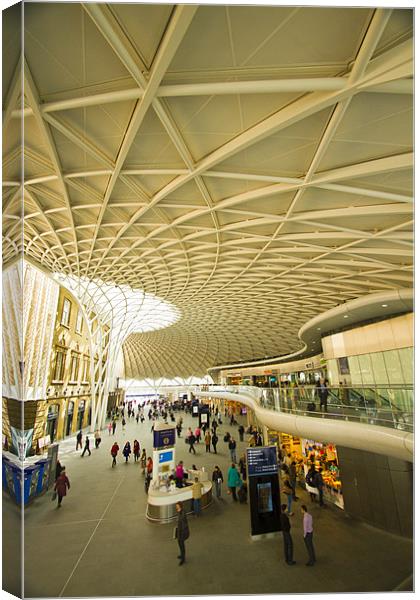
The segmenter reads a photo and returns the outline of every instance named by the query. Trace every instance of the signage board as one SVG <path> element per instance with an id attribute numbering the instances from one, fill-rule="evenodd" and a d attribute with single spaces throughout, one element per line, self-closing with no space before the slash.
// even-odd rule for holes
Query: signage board
<path id="1" fill-rule="evenodd" d="M 162 451 L 159 455 L 159 463 L 164 463 L 173 460 L 173 451 L 171 450 L 163 452 Z"/>
<path id="2" fill-rule="evenodd" d="M 161 448 L 170 447 L 175 445 L 175 428 L 169 428 L 162 430 L 154 431 L 153 442 L 153 448 Z"/>
<path id="3" fill-rule="evenodd" d="M 248 473 L 249 477 L 278 474 L 277 451 L 276 446 L 268 446 L 266 447 L 253 447 L 247 449 L 247 457 Z"/>

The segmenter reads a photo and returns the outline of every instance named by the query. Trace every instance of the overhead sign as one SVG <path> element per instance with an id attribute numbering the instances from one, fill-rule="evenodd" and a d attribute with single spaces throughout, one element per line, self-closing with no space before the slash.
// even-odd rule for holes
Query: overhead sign
<path id="1" fill-rule="evenodd" d="M 269 446 L 265 447 L 253 447 L 247 449 L 247 459 L 248 473 L 249 477 L 267 475 L 278 474 L 277 451 L 276 446 Z"/>
<path id="2" fill-rule="evenodd" d="M 163 430 L 157 430 L 159 431 L 154 430 L 153 444 L 154 448 L 161 448 L 170 447 L 175 445 L 175 428 L 170 428 Z"/>

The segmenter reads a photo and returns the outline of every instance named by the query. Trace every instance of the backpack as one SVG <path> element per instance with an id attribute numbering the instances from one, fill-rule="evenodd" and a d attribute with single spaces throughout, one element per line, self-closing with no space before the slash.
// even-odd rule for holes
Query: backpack
<path id="1" fill-rule="evenodd" d="M 315 475 L 317 474 L 310 472 L 308 472 L 305 478 L 306 483 L 312 487 L 316 487 L 316 480 Z"/>

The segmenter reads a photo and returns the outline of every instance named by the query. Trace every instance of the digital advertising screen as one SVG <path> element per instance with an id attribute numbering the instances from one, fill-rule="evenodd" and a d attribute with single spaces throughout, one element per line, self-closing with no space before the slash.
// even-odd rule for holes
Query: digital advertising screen
<path id="1" fill-rule="evenodd" d="M 272 489 L 271 482 L 266 482 L 262 483 L 258 483 L 257 486 L 258 510 L 258 513 L 268 513 L 273 511 L 273 506 Z"/>

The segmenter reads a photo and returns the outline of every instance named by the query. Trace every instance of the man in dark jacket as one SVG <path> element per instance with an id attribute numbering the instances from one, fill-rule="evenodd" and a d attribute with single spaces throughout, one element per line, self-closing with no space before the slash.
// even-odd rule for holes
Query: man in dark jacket
<path id="1" fill-rule="evenodd" d="M 240 437 L 240 441 L 244 441 L 244 432 L 245 430 L 243 425 L 241 424 L 238 428 L 239 435 Z"/>
<path id="2" fill-rule="evenodd" d="M 90 457 L 91 453 L 90 448 L 90 441 L 87 435 L 85 439 L 85 444 L 84 449 L 81 456 L 83 457 L 86 452 L 88 452 Z"/>
<path id="3" fill-rule="evenodd" d="M 182 502 L 176 502 L 176 510 L 178 514 L 178 521 L 176 531 L 176 539 L 177 539 L 180 551 L 180 555 L 177 556 L 180 560 L 179 565 L 181 566 L 185 561 L 185 542 L 189 536 L 189 528 L 186 514 L 184 511 Z"/>
<path id="4" fill-rule="evenodd" d="M 287 508 L 287 504 L 282 504 L 281 506 L 280 523 L 283 536 L 284 544 L 284 550 L 285 560 L 288 565 L 293 565 L 297 563 L 293 559 L 293 543 L 292 538 L 290 532 L 290 521 L 286 512 Z"/>
<path id="5" fill-rule="evenodd" d="M 79 448 L 79 445 L 81 450 L 82 448 L 82 430 L 80 430 L 77 435 L 76 440 L 76 452 Z"/>
<path id="6" fill-rule="evenodd" d="M 215 453 L 217 453 L 217 449 L 218 437 L 216 433 L 216 431 L 215 429 L 211 439 L 212 444 L 214 452 Z"/>

